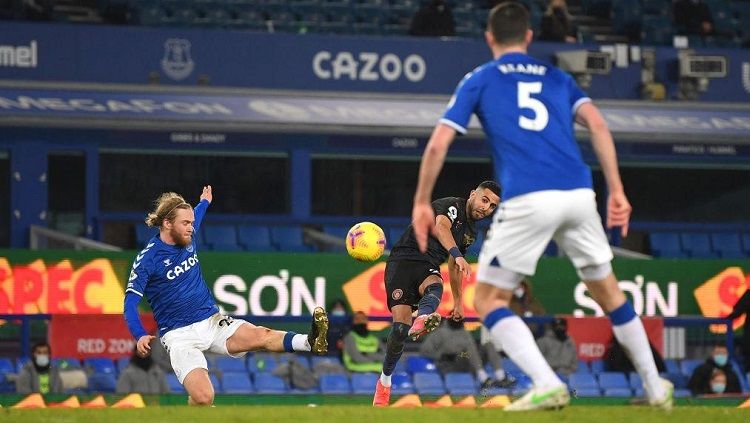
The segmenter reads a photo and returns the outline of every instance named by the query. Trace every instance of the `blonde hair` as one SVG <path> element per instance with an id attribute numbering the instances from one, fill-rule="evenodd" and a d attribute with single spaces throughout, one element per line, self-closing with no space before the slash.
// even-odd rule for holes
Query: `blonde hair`
<path id="1" fill-rule="evenodd" d="M 148 227 L 160 227 L 165 219 L 172 221 L 176 216 L 176 209 L 192 209 L 191 205 L 186 202 L 183 197 L 176 193 L 172 192 L 168 192 L 160 195 L 155 202 L 155 209 L 147 215 L 145 222 Z"/>

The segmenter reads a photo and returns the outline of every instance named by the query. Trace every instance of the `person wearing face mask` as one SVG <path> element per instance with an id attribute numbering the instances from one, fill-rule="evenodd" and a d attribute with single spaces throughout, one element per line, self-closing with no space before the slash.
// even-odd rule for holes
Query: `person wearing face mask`
<path id="1" fill-rule="evenodd" d="M 23 367 L 16 381 L 16 392 L 20 394 L 39 393 L 46 395 L 49 394 L 62 393 L 64 388 L 58 367 L 51 366 L 51 350 L 48 342 L 42 342 L 35 344 L 32 348 L 32 357 Z"/>
<path id="2" fill-rule="evenodd" d="M 420 345 L 419 354 L 433 360 L 442 374 L 454 372 L 468 372 L 474 374 L 483 389 L 493 387 L 508 387 L 502 381 L 506 377 L 502 369 L 491 378 L 485 370 L 478 347 L 474 339 L 468 331 L 464 329 L 464 319 L 449 318 L 429 337 Z"/>
<path id="3" fill-rule="evenodd" d="M 327 336 L 329 348 L 328 355 L 342 357 L 342 353 L 344 348 L 344 343 L 343 339 L 346 333 L 351 330 L 351 321 L 352 317 L 349 313 L 345 302 L 341 299 L 336 298 L 332 302 L 328 307 L 329 313 L 329 327 Z"/>
<path id="4" fill-rule="evenodd" d="M 537 344 L 545 359 L 556 373 L 568 376 L 577 370 L 578 365 L 576 344 L 572 338 L 567 334 L 567 321 L 563 318 L 556 318 L 551 326 L 539 340 L 537 340 Z"/>
<path id="5" fill-rule="evenodd" d="M 364 312 L 358 311 L 353 316 L 351 330 L 344 337 L 343 361 L 346 368 L 352 372 L 380 372 L 382 369 L 382 362 L 385 357 L 385 347 L 382 341 L 369 332 L 367 325 L 368 319 Z"/>
<path id="6" fill-rule="evenodd" d="M 568 12 L 565 0 L 551 0 L 547 9 L 542 19 L 539 41 L 549 41 L 573 43 L 577 42 L 575 31 L 571 22 L 571 17 Z"/>
<path id="7" fill-rule="evenodd" d="M 711 386 L 714 372 L 718 370 L 724 373 L 725 384 L 725 388 L 722 393 L 741 393 L 741 388 L 738 377 L 732 368 L 731 363 L 728 362 L 728 351 L 725 345 L 716 345 L 713 349 L 712 355 L 706 359 L 705 363 L 695 368 L 688 383 L 688 387 L 694 395 L 707 394 L 714 393 Z"/>
<path id="8" fill-rule="evenodd" d="M 117 381 L 116 390 L 118 394 L 138 393 L 145 394 L 165 394 L 170 392 L 165 373 L 150 355 L 145 357 L 141 357 L 135 348 L 130 362 L 121 373 Z"/>

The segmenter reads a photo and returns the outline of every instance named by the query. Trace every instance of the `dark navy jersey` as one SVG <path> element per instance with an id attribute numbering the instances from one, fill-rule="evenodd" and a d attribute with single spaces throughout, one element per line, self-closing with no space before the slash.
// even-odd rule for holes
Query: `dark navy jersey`
<path id="1" fill-rule="evenodd" d="M 132 292 L 142 297 L 145 295 L 152 310 L 158 326 L 160 336 L 173 329 L 180 328 L 205 319 L 220 311 L 204 280 L 198 258 L 195 239 L 186 247 L 181 247 L 164 243 L 157 234 L 136 257 L 130 274 L 126 292 Z M 194 236 L 198 233 L 199 227 L 209 203 L 203 199 L 195 208 Z"/>
<path id="2" fill-rule="evenodd" d="M 591 171 L 583 160 L 574 135 L 574 116 L 580 105 L 591 100 L 577 85 L 570 75 L 549 64 L 520 53 L 508 53 L 475 69 L 460 82 L 441 122 L 464 134 L 472 114 L 476 114 L 490 143 L 496 180 L 501 183 L 505 200 L 527 193 L 545 190 L 567 190 L 592 187 Z"/>
<path id="3" fill-rule="evenodd" d="M 432 205 L 435 215 L 445 215 L 451 222 L 451 232 L 456 243 L 461 252 L 465 253 L 467 249 L 476 239 L 476 231 L 473 220 L 468 218 L 466 210 L 467 199 L 456 197 L 447 197 L 433 201 Z M 409 226 L 391 249 L 388 261 L 409 260 L 430 262 L 436 268 L 446 261 L 449 253 L 441 244 L 437 238 L 429 234 L 427 253 L 421 253 L 418 248 L 412 225 Z"/>

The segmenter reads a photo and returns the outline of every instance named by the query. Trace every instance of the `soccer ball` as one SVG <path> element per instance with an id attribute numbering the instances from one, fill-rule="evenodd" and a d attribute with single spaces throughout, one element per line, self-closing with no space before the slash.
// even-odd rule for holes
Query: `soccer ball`
<path id="1" fill-rule="evenodd" d="M 377 225 L 371 222 L 362 222 L 355 225 L 348 231 L 346 239 L 346 245 L 347 251 L 352 258 L 362 262 L 370 262 L 379 259 L 384 252 L 386 241 L 383 230 Z"/>

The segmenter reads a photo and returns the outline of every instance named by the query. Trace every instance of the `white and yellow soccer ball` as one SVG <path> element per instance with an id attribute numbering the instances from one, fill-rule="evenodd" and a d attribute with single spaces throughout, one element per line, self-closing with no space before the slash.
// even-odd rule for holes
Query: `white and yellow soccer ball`
<path id="1" fill-rule="evenodd" d="M 348 231 L 346 239 L 346 245 L 347 251 L 352 258 L 362 262 L 369 262 L 374 261 L 381 257 L 384 251 L 386 244 L 386 239 L 383 231 L 377 224 L 370 222 L 362 222 L 355 225 Z"/>

